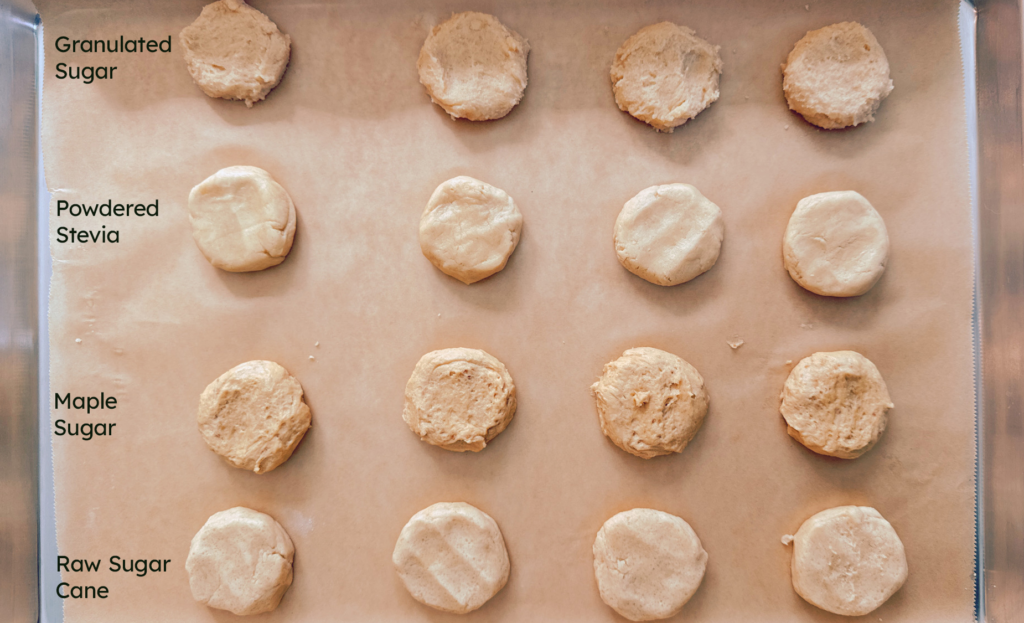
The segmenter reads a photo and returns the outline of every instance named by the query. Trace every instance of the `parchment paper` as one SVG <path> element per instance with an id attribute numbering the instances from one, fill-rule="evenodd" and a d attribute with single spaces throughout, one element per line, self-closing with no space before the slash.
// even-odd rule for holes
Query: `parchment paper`
<path id="1" fill-rule="evenodd" d="M 63 556 L 104 560 L 101 573 L 64 573 L 65 582 L 109 586 L 109 599 L 66 601 L 67 621 L 230 621 L 236 617 L 194 603 L 184 568 L 190 539 L 212 513 L 240 504 L 272 514 L 296 543 L 295 581 L 278 610 L 251 621 L 455 621 L 412 600 L 389 560 L 396 537 L 411 514 L 437 501 L 467 501 L 495 517 L 504 534 L 513 564 L 508 586 L 466 621 L 617 621 L 598 595 L 592 568 L 592 539 L 608 516 L 637 506 L 677 513 L 692 525 L 710 556 L 706 578 L 679 621 L 841 621 L 801 600 L 790 587 L 790 550 L 779 542 L 815 512 L 843 504 L 873 505 L 892 523 L 906 546 L 910 579 L 873 617 L 886 621 L 972 621 L 974 529 L 974 424 L 971 335 L 972 256 L 963 83 L 954 1 L 490 2 L 486 1 L 256 2 L 293 40 L 293 56 L 282 85 L 256 106 L 207 98 L 190 80 L 175 35 L 198 14 L 203 2 L 39 1 L 45 26 L 44 157 L 54 201 L 160 201 L 160 217 L 120 221 L 120 244 L 55 245 L 50 320 L 53 391 L 118 396 L 117 411 L 74 421 L 117 421 L 116 435 L 87 441 L 54 437 L 58 540 Z M 645 461 L 626 454 L 602 437 L 589 388 L 607 362 L 641 344 L 668 350 L 691 362 L 708 381 L 712 409 L 700 433 L 681 455 Z M 196 428 L 195 409 L 203 388 L 229 367 L 257 357 L 280 362 L 302 382 L 314 425 L 292 459 L 262 477 L 232 468 L 207 449 Z M 415 59 L 429 28 L 457 10 L 492 12 L 531 43 L 527 95 L 505 120 L 483 123 L 450 120 L 417 82 Z M 452 454 L 418 441 L 401 420 L 404 383 L 423 352 L 451 346 L 481 347 L 506 363 L 518 387 L 519 409 L 510 427 L 480 454 Z M 896 405 L 881 443 L 855 462 L 818 457 L 787 436 L 778 397 L 792 364 L 818 350 L 856 349 L 878 364 Z M 283 265 L 258 273 L 233 275 L 210 267 L 191 240 L 185 205 L 190 188 L 222 167 L 244 164 L 265 168 L 290 192 L 299 213 L 295 247 Z M 781 235 L 799 198 L 839 188 L 861 191 L 885 218 L 893 249 L 886 273 L 870 293 L 847 301 L 814 296 L 791 281 L 781 264 Z M 778 66 L 806 30 L 855 19 L 873 30 L 889 57 L 895 88 L 873 123 L 847 131 L 820 131 L 787 110 Z M 661 134 L 616 109 L 607 72 L 617 47 L 638 28 L 662 19 L 684 24 L 723 49 L 721 100 L 671 135 Z M 719 264 L 691 283 L 666 289 L 636 278 L 617 263 L 611 229 L 622 204 L 644 187 L 671 182 L 693 183 L 725 212 L 726 236 Z M 435 185 L 464 173 L 507 190 L 526 218 L 521 242 L 503 273 L 468 287 L 435 270 L 419 251 L 416 226 Z M 56 54 L 54 39 L 112 37 L 175 38 L 172 54 Z M 86 85 L 55 79 L 55 64 L 118 65 L 116 79 Z M 141 577 L 105 571 L 110 556 L 171 559 L 170 571 Z M 54 217 L 50 226 L 112 227 L 110 219 Z"/>

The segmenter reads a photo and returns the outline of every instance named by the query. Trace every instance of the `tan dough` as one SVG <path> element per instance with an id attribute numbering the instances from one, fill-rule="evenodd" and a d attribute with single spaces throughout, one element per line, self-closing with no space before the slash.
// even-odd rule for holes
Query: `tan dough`
<path id="1" fill-rule="evenodd" d="M 422 252 L 439 270 L 467 284 L 475 283 L 502 270 L 519 241 L 523 218 L 512 198 L 502 190 L 468 176 L 458 176 L 439 185 L 430 198 L 420 220 L 419 237 Z"/>
<path id="2" fill-rule="evenodd" d="M 882 101 L 893 89 L 888 60 L 882 48 L 870 30 L 856 22 L 843 22 L 808 32 L 794 47 L 782 67 L 784 75 L 783 87 L 790 109 L 802 115 L 808 122 L 826 129 L 843 128 L 874 120 L 874 114 Z"/>
<path id="3" fill-rule="evenodd" d="M 863 196 L 853 191 L 835 191 L 808 196 L 799 202 L 791 217 L 784 236 L 783 247 L 784 264 L 791 277 L 805 289 L 824 296 L 849 297 L 862 295 L 871 289 L 884 272 L 889 254 L 889 240 L 885 224 L 881 216 Z"/>
<path id="4" fill-rule="evenodd" d="M 822 609 L 839 615 L 860 616 L 874 611 L 893 595 L 907 580 L 908 569 L 904 546 L 890 523 L 872 507 L 844 506 L 822 511 L 805 521 L 793 538 L 792 581 L 794 589 L 805 600 Z"/>
<path id="5" fill-rule="evenodd" d="M 502 535 L 496 523 L 489 515 L 466 503 L 437 503 L 415 514 L 402 530 L 393 553 L 393 563 L 406 588 L 414 599 L 430 607 L 446 612 L 462 614 L 478 609 L 505 586 L 509 576 L 510 564 Z"/>
<path id="6" fill-rule="evenodd" d="M 689 524 L 679 517 L 657 510 L 639 508 L 620 513 L 609 519 L 601 528 L 593 545 L 595 575 L 602 600 L 622 616 L 632 621 L 648 621 L 669 618 L 679 612 L 699 588 L 705 572 L 708 556 L 699 539 Z"/>
<path id="7" fill-rule="evenodd" d="M 619 261 L 627 270 L 652 283 L 665 286 L 678 285 L 694 278 L 710 269 L 717 262 L 724 234 L 724 227 L 721 210 L 691 185 L 676 183 L 646 188 L 628 201 L 618 216 L 614 227 L 614 244 Z"/>
<path id="8" fill-rule="evenodd" d="M 242 0 L 222 0 L 205 6 L 197 20 L 180 32 L 179 41 L 183 48 L 188 70 L 196 84 L 210 97 L 245 101 L 247 106 L 264 99 L 271 90 L 278 85 L 288 64 L 290 53 L 290 37 L 280 32 L 277 26 L 258 10 L 250 7 Z"/>
<path id="9" fill-rule="evenodd" d="M 693 118 L 719 98 L 719 78 L 723 67 L 718 46 L 714 46 L 697 36 L 693 30 L 668 22 L 662 22 L 641 29 L 624 42 L 617 52 L 610 71 L 616 103 L 620 109 L 662 131 L 669 132 Z"/>
<path id="10" fill-rule="evenodd" d="M 464 348 L 449 348 L 428 353 L 419 360 L 406 386 L 403 418 L 411 430 L 428 443 L 452 451 L 480 451 L 509 424 L 516 410 L 516 391 L 512 378 L 500 360 L 481 350 Z"/>
<path id="11" fill-rule="evenodd" d="M 210 448 L 234 466 L 260 474 L 273 470 L 289 458 L 310 426 L 311 416 L 309 408 L 303 401 L 303 392 L 299 382 L 281 366 L 273 362 L 256 360 L 241 364 L 224 373 L 207 387 L 201 395 L 197 418 L 200 432 Z"/>
<path id="12" fill-rule="evenodd" d="M 788 434 L 816 453 L 847 459 L 857 458 L 874 446 L 884 431 L 887 423 L 887 411 L 893 407 L 885 383 L 875 365 L 862 355 L 853 351 L 817 352 L 800 361 L 791 372 L 784 386 L 780 410 L 788 425 Z"/>
<path id="13" fill-rule="evenodd" d="M 231 272 L 248 272 L 261 270 L 280 264 L 290 251 L 295 233 L 296 213 L 290 196 L 265 170 L 249 166 L 234 166 L 220 170 L 192 189 L 188 201 L 189 217 L 195 242 L 203 254 L 213 266 Z"/>
<path id="14" fill-rule="evenodd" d="M 708 411 L 709 397 L 702 377 L 693 366 L 677 356 L 654 348 L 644 347 L 629 349 L 618 359 L 606 365 L 601 377 L 591 388 L 595 398 L 602 431 L 615 445 L 629 453 L 645 459 L 682 451 L 699 430 Z"/>
<path id="15" fill-rule="evenodd" d="M 185 566 L 188 574 L 191 591 L 195 600 L 209 607 L 229 611 L 237 615 L 252 615 L 271 611 L 276 609 L 293 579 L 294 546 L 287 533 L 272 517 L 248 508 L 236 507 L 212 515 L 192 540 Z"/>
<path id="16" fill-rule="evenodd" d="M 417 62 L 420 82 L 424 85 L 433 102 L 440 106 L 454 118 L 464 118 L 472 120 L 492 120 L 504 117 L 520 102 L 527 84 L 527 58 L 530 48 L 526 39 L 504 25 L 493 15 L 475 12 L 463 12 L 434 27 L 424 43 Z"/>

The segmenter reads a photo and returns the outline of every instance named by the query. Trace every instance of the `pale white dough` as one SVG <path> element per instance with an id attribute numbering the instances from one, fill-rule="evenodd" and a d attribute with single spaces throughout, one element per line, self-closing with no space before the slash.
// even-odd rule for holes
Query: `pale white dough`
<path id="1" fill-rule="evenodd" d="M 624 42 L 617 52 L 610 73 L 617 107 L 661 131 L 670 132 L 698 114 L 719 98 L 719 82 L 722 66 L 719 48 L 698 37 L 692 29 L 669 22 L 661 22 L 641 29 Z"/>
<path id="2" fill-rule="evenodd" d="M 420 220 L 419 237 L 422 252 L 439 270 L 467 284 L 477 282 L 502 270 L 518 243 L 524 218 L 511 197 L 500 189 L 468 176 L 459 176 L 446 181 L 437 187 L 430 198 Z"/>
<path id="3" fill-rule="evenodd" d="M 427 353 L 419 360 L 406 386 L 403 418 L 411 430 L 428 443 L 452 451 L 480 451 L 509 424 L 516 410 L 516 391 L 512 378 L 505 367 L 499 360 L 482 350 L 463 348 L 450 348 Z"/>
<path id="4" fill-rule="evenodd" d="M 787 423 L 789 434 L 816 453 L 847 459 L 857 458 L 876 444 L 886 427 L 888 410 L 893 408 L 884 380 L 874 364 L 859 353 L 852 351 L 819 352 L 801 360 L 793 369 L 785 383 L 781 398 L 781 412 Z"/>
<path id="5" fill-rule="evenodd" d="M 700 428 L 708 411 L 709 397 L 702 377 L 693 366 L 677 356 L 654 348 L 642 347 L 627 350 L 620 358 L 607 364 L 601 377 L 591 388 L 594 395 L 602 431 L 615 445 L 629 453 L 645 459 L 682 451 Z"/>
<path id="6" fill-rule="evenodd" d="M 229 611 L 237 615 L 250 615 L 273 611 L 278 605 L 293 580 L 294 545 L 285 530 L 270 516 L 245 507 L 237 507 L 213 514 L 193 538 L 185 565 L 192 594 L 195 600 L 209 607 Z"/>
<path id="7" fill-rule="evenodd" d="M 243 0 L 220 0 L 204 7 L 199 17 L 190 25 L 181 31 L 179 37 L 189 72 L 197 85 L 210 97 L 244 101 L 249 108 L 256 102 L 264 99 L 271 90 L 278 85 L 288 64 L 290 53 L 290 36 L 281 33 L 276 25 L 261 12 L 248 6 Z"/>
<path id="8" fill-rule="evenodd" d="M 791 217 L 784 236 L 783 247 L 784 265 L 793 279 L 807 290 L 824 296 L 849 297 L 862 295 L 872 288 L 884 272 L 889 254 L 889 239 L 884 221 L 872 205 L 859 193 L 852 191 L 832 191 L 809 196 L 799 201 Z"/>
<path id="9" fill-rule="evenodd" d="M 527 84 L 527 58 L 530 48 L 526 39 L 504 25 L 493 15 L 476 12 L 463 12 L 434 27 L 423 44 L 417 63 L 419 78 L 433 101 L 440 106 L 454 118 L 465 118 L 471 120 L 492 120 L 504 117 L 520 102 Z"/>
<path id="10" fill-rule="evenodd" d="M 705 572 L 708 556 L 696 534 L 687 522 L 676 516 L 657 510 L 637 508 L 614 515 L 601 527 L 593 546 L 595 574 L 602 600 L 622 616 L 632 621 L 648 621 L 669 618 L 679 612 L 699 588 Z"/>
<path id="11" fill-rule="evenodd" d="M 890 523 L 872 507 L 844 506 L 822 511 L 805 521 L 793 538 L 792 581 L 794 590 L 809 603 L 832 613 L 849 616 L 865 615 L 875 610 L 893 595 L 907 580 L 908 569 L 904 546 Z"/>
<path id="12" fill-rule="evenodd" d="M 809 32 L 794 46 L 782 68 L 784 75 L 783 87 L 790 109 L 802 115 L 808 122 L 826 129 L 843 128 L 874 120 L 874 114 L 882 101 L 893 89 L 888 60 L 882 48 L 870 30 L 857 22 L 842 22 Z"/>
<path id="13" fill-rule="evenodd" d="M 200 432 L 210 448 L 234 466 L 260 474 L 273 470 L 289 458 L 310 426 L 311 418 L 310 410 L 303 400 L 303 392 L 299 382 L 281 366 L 273 362 L 256 360 L 238 365 L 223 374 L 209 385 L 201 395 L 197 418 Z"/>
<path id="14" fill-rule="evenodd" d="M 192 189 L 188 199 L 189 217 L 195 242 L 203 254 L 213 266 L 231 272 L 246 272 L 262 270 L 281 263 L 290 251 L 295 233 L 296 213 L 290 196 L 265 170 L 249 166 L 233 166 L 220 170 Z"/>
<path id="15" fill-rule="evenodd" d="M 407 590 L 417 601 L 441 611 L 462 614 L 478 609 L 505 586 L 510 573 L 510 563 L 502 535 L 496 523 L 489 515 L 466 503 L 437 503 L 415 514 L 401 531 L 393 553 L 393 563 Z"/>
<path id="16" fill-rule="evenodd" d="M 626 203 L 617 218 L 614 230 L 614 244 L 619 261 L 627 270 L 652 283 L 665 286 L 678 285 L 694 278 L 710 269 L 717 262 L 724 234 L 724 225 L 721 210 L 691 185 L 676 183 L 646 188 Z"/>

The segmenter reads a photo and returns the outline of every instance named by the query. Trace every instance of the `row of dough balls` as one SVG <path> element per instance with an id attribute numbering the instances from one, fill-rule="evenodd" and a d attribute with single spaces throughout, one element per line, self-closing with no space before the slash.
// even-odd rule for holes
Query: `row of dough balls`
<path id="1" fill-rule="evenodd" d="M 462 12 L 433 28 L 423 45 L 417 63 L 419 78 L 432 100 L 454 118 L 492 120 L 504 117 L 521 101 L 527 84 L 527 57 L 531 48 L 526 39 L 491 15 L 477 12 Z M 693 29 L 665 21 L 644 27 L 626 40 L 617 51 L 610 72 L 617 107 L 661 131 L 670 132 L 698 114 L 719 98 L 719 81 L 723 65 L 718 47 L 697 36 Z M 873 120 L 874 113 L 893 88 L 887 56 L 871 31 L 857 22 L 842 22 L 809 32 L 797 42 L 783 66 L 783 88 L 789 107 L 811 123 L 826 129 L 844 128 Z M 179 34 L 188 69 L 195 83 L 210 97 L 243 100 L 250 107 L 279 84 L 289 61 L 291 41 L 269 18 L 240 0 L 222 0 L 205 6 L 199 17 Z"/>
<path id="2" fill-rule="evenodd" d="M 793 589 L 808 602 L 831 613 L 851 616 L 866 615 L 879 607 L 906 582 L 908 570 L 904 547 L 893 527 L 872 507 L 844 506 L 824 510 L 807 519 L 795 534 L 783 536 L 782 542 L 793 546 L 791 577 Z M 680 611 L 700 587 L 709 557 L 693 528 L 682 518 L 659 510 L 637 508 L 614 515 L 600 529 L 593 544 L 594 572 L 602 601 L 631 622 L 669 619 Z M 495 520 L 474 506 L 460 503 L 437 503 L 415 514 L 400 532 L 392 557 L 393 565 L 412 598 L 443 612 L 464 614 L 480 608 L 506 585 L 511 568 L 503 536 Z M 193 598 L 205 605 L 244 616 L 275 610 L 293 580 L 294 545 L 284 529 L 270 516 L 242 506 L 213 514 L 192 540 L 186 563 Z"/>
<path id="3" fill-rule="evenodd" d="M 869 201 L 855 191 L 836 191 L 814 194 L 799 201 L 783 236 L 783 262 L 790 275 L 801 286 L 820 295 L 838 297 L 858 296 L 868 291 L 882 275 L 888 260 L 889 240 L 885 222 Z M 295 208 L 287 192 L 265 171 L 255 167 L 233 166 L 219 171 L 192 189 L 187 205 L 195 243 L 213 266 L 236 273 L 260 270 L 282 263 L 292 247 L 296 221 Z M 652 283 L 665 286 L 682 284 L 709 270 L 718 259 L 725 232 L 721 209 L 691 185 L 677 183 L 647 187 L 626 203 L 615 221 L 613 240 L 618 259 L 627 270 Z M 432 194 L 420 218 L 419 241 L 423 254 L 442 272 L 470 285 L 502 270 L 519 242 L 524 217 L 513 200 L 505 191 L 471 177 L 461 176 L 443 182 Z"/>

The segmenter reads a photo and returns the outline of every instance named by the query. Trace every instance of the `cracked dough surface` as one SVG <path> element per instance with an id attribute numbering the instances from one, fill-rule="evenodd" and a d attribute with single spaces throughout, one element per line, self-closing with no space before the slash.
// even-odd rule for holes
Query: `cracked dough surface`
<path id="1" fill-rule="evenodd" d="M 296 217 L 294 206 L 288 193 L 265 170 L 249 166 L 232 166 L 220 170 L 192 189 L 188 201 L 189 217 L 194 239 L 201 252 L 213 266 L 229 272 L 248 272 L 262 270 L 281 263 L 290 251 L 295 233 Z"/>
<path id="2" fill-rule="evenodd" d="M 870 290 L 883 274 L 889 257 L 889 240 L 886 226 L 881 216 L 863 196 L 854 191 L 834 191 L 811 195 L 799 201 L 790 219 L 784 236 L 783 247 L 784 264 L 791 277 L 805 289 L 823 296 L 844 297 L 860 296 Z"/>
<path id="3" fill-rule="evenodd" d="M 882 48 L 870 30 L 857 22 L 842 22 L 811 31 L 798 41 L 782 66 L 784 76 L 783 85 L 789 108 L 803 116 L 808 122 L 826 129 L 838 129 L 872 121 L 881 102 L 893 89 L 888 60 Z"/>
<path id="4" fill-rule="evenodd" d="M 526 39 L 504 25 L 493 15 L 470 11 L 456 14 L 446 21 L 433 28 L 423 45 L 417 63 L 419 78 L 433 101 L 454 118 L 465 118 L 471 120 L 492 120 L 504 117 L 520 102 L 527 84 L 527 58 L 530 48 Z"/>
<path id="5" fill-rule="evenodd" d="M 847 459 L 857 458 L 874 446 L 886 428 L 888 410 L 894 407 L 881 374 L 871 361 L 855 351 L 817 352 L 799 362 L 791 372 L 784 385 L 780 410 L 787 423 L 789 434 L 816 453 Z"/>
<path id="6" fill-rule="evenodd" d="M 594 395 L 602 431 L 615 445 L 629 453 L 645 459 L 682 451 L 699 430 L 708 411 L 709 399 L 703 379 L 694 367 L 679 357 L 656 348 L 642 347 L 627 350 L 621 357 L 607 364 L 601 377 L 591 388 Z"/>
<path id="7" fill-rule="evenodd" d="M 876 509 L 870 507 L 844 506 L 821 511 L 804 522 L 793 539 L 792 580 L 794 590 L 809 603 L 832 613 L 849 616 L 865 615 L 877 609 L 903 585 L 909 573 L 903 544 L 891 525 Z"/>
<path id="8" fill-rule="evenodd" d="M 466 503 L 437 503 L 415 514 L 402 530 L 395 547 L 392 560 L 400 578 L 413 598 L 424 604 L 441 611 L 462 614 L 478 609 L 505 586 L 510 573 L 510 563 L 502 535 L 496 523 L 489 515 Z"/>
<path id="9" fill-rule="evenodd" d="M 627 39 L 617 51 L 610 73 L 616 103 L 620 109 L 662 131 L 669 132 L 693 118 L 719 98 L 719 78 L 723 67 L 718 48 L 699 37 L 691 29 L 668 22 L 661 22 L 643 28 Z"/>
<path id="10" fill-rule="evenodd" d="M 691 185 L 676 183 L 646 188 L 627 202 L 617 217 L 614 230 L 614 244 L 619 261 L 627 270 L 652 283 L 665 286 L 678 285 L 694 278 L 710 269 L 718 259 L 724 234 L 724 226 L 721 210 Z"/>
<path id="11" fill-rule="evenodd" d="M 213 514 L 193 538 L 185 565 L 192 594 L 195 600 L 209 607 L 229 611 L 237 615 L 250 615 L 272 611 L 276 608 L 293 580 L 292 566 L 294 555 L 294 545 L 285 530 L 270 516 L 245 507 L 237 507 Z"/>
<path id="12" fill-rule="evenodd" d="M 632 621 L 648 621 L 668 618 L 679 612 L 699 588 L 705 572 L 708 556 L 696 534 L 687 522 L 679 517 L 657 510 L 639 508 L 620 513 L 607 520 L 598 533 L 593 546 L 595 574 L 602 600 L 622 616 Z"/>
<path id="13" fill-rule="evenodd" d="M 196 84 L 210 97 L 244 101 L 248 107 L 261 100 L 281 81 L 290 57 L 290 37 L 280 32 L 277 26 L 261 12 L 248 6 L 243 0 L 222 0 L 205 6 L 197 19 L 179 33 L 179 41 L 183 48 L 188 70 Z"/>
<path id="14" fill-rule="evenodd" d="M 289 458 L 310 426 L 312 414 L 303 400 L 303 392 L 299 382 L 281 366 L 273 362 L 256 360 L 238 365 L 223 374 L 209 385 L 201 395 L 197 418 L 200 432 L 210 448 L 234 466 L 260 474 L 273 470 Z"/>

